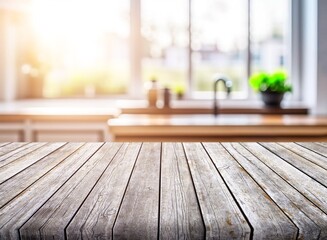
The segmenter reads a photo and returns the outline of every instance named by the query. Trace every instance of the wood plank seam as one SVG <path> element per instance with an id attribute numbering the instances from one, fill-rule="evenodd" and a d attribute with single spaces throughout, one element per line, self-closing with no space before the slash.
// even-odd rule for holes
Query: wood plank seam
<path id="1" fill-rule="evenodd" d="M 324 162 L 326 165 L 318 163 L 317 161 L 313 161 L 313 160 L 309 158 L 312 157 L 315 155 L 318 155 L 315 157 L 319 158 L 321 157 L 321 155 L 316 153 L 317 152 L 311 151 L 312 156 L 308 157 L 307 154 L 300 155 L 302 154 L 300 152 L 295 150 L 291 147 L 286 147 L 290 145 L 289 143 L 285 143 L 281 144 L 282 143 L 276 143 L 279 145 L 299 156 L 305 159 L 313 164 L 317 165 L 317 166 L 326 170 L 327 172 L 327 158 L 326 156 L 322 156 L 322 157 L 325 157 L 325 162 Z M 302 146 L 297 145 L 295 146 L 299 146 L 298 147 L 303 149 L 303 151 L 310 151 Z"/>
<path id="2" fill-rule="evenodd" d="M 254 155 L 255 157 L 267 167 L 282 179 L 291 187 L 301 194 L 304 197 L 314 205 L 321 211 L 326 214 L 327 214 L 327 210 L 325 210 L 319 206 L 298 189 L 296 187 L 291 184 L 291 182 L 276 171 L 259 158 L 258 158 Z M 268 149 L 267 149 L 262 146 L 264 149 L 270 152 L 276 156 L 278 158 L 282 160 L 287 164 L 293 167 L 292 165 L 282 159 L 277 155 L 272 152 Z M 317 181 L 306 174 L 299 170 L 295 168 L 298 172 L 299 171 L 307 177 L 314 181 Z M 240 143 L 242 146 L 250 152 L 252 151 L 244 145 L 244 143 Z M 310 192 L 311 194 L 315 196 L 315 198 L 320 199 L 312 192 Z M 320 186 L 324 187 L 323 185 Z M 261 146 L 259 143 L 258 144 Z"/>
<path id="3" fill-rule="evenodd" d="M 215 168 L 217 172 L 220 176 L 227 188 L 236 204 L 241 212 L 243 216 L 247 222 L 251 230 L 250 235 L 250 239 L 253 239 L 254 229 L 248 218 L 244 212 L 242 208 L 234 195 L 234 194 L 231 190 L 229 186 L 221 174 L 216 165 L 212 159 L 210 155 L 207 150 L 203 144 L 203 142 L 201 142 L 201 144 L 203 147 L 205 151 L 209 157 Z M 221 144 L 225 150 L 229 153 L 227 149 Z M 235 159 L 232 155 L 231 157 Z"/>
<path id="4" fill-rule="evenodd" d="M 9 153 L 22 147 L 28 144 L 28 142 L 12 142 L 8 144 L 5 144 L 7 145 L 1 147 L 0 150 L 0 156 L 2 156 Z M 12 148 L 10 147 L 13 146 Z"/>
<path id="5" fill-rule="evenodd" d="M 96 185 L 97 185 L 101 178 L 104 174 L 108 168 L 111 162 L 115 157 L 118 153 L 120 149 L 121 149 L 123 145 L 121 145 L 117 151 L 112 157 L 108 163 L 106 167 L 100 175 L 96 182 L 95 183 L 92 187 L 88 194 L 86 195 L 84 199 L 80 205 L 76 210 L 74 214 L 73 214 L 71 218 L 68 222 L 66 226 L 64 227 L 64 231 L 65 239 L 68 239 L 67 234 L 67 229 L 69 225 L 72 221 L 78 212 L 85 202 L 86 200 L 92 192 Z M 89 159 L 97 152 L 99 151 L 99 149 L 106 143 L 103 143 L 94 153 Z"/>
<path id="6" fill-rule="evenodd" d="M 253 180 L 267 195 L 271 201 L 275 203 L 275 204 L 285 216 L 286 217 L 289 219 L 296 228 L 297 229 L 296 238 L 294 239 L 298 239 L 299 233 L 299 229 L 298 227 L 290 217 L 286 214 L 285 213 L 281 207 L 279 206 L 277 202 L 273 200 L 265 190 L 256 180 L 243 166 L 237 159 L 233 157 L 223 144 L 222 145 L 225 149 L 234 159 L 242 168 Z M 246 216 L 241 207 L 234 196 L 233 194 L 233 196 L 235 201 L 238 205 L 248 222 L 249 222 L 248 218 Z M 242 155 L 238 150 L 233 147 L 233 149 L 241 155 Z M 252 225 L 249 223 L 251 230 L 253 230 Z M 243 157 L 247 159 L 244 155 Z M 227 183 L 226 184 L 228 187 Z M 253 235 L 251 238 L 252 239 Z M 218 172 L 218 169 L 217 170 Z"/>
<path id="7" fill-rule="evenodd" d="M 123 197 L 124 192 L 138 153 L 141 143 L 124 143 L 122 147 L 109 166 L 91 194 L 87 199 L 80 210 L 67 228 L 67 239 L 74 239 L 79 236 L 84 239 L 93 238 L 112 239 L 112 228 L 116 215 L 118 209 Z"/>
<path id="8" fill-rule="evenodd" d="M 18 231 L 23 225 L 22 226 L 23 222 L 25 224 L 27 220 L 31 218 L 53 195 L 54 194 L 63 186 L 66 181 L 62 182 L 60 184 L 51 194 L 47 195 L 47 199 L 41 204 L 37 207 L 33 209 L 33 213 L 32 213 L 26 218 L 27 219 L 23 218 L 18 221 L 20 222 L 15 232 L 14 232 L 11 230 L 5 234 L 10 234 L 12 239 L 13 237 L 12 233 L 13 234 L 18 235 L 21 233 Z M 77 150 L 76 148 L 72 146 L 72 151 L 69 155 L 68 153 L 68 157 L 72 156 L 72 152 L 73 153 L 77 151 L 82 147 L 80 146 L 85 144 L 86 143 L 82 144 L 78 144 L 80 145 Z M 64 159 L 68 159 L 67 158 L 66 156 L 65 158 L 61 159 L 60 164 L 56 164 L 56 166 L 67 163 L 67 161 L 63 161 Z M 36 186 L 35 184 L 31 184 L 27 189 L 29 188 L 33 188 L 36 189 L 41 186 Z M 8 220 L 6 224 L 13 221 L 11 220 L 14 218 L 18 218 L 16 216 L 12 216 L 12 218 Z M 45 175 L 42 175 L 42 177 L 38 179 L 41 180 L 46 181 L 46 179 Z M 52 171 L 48 171 L 47 173 L 54 171 L 56 171 L 56 168 L 54 167 L 53 166 Z M 20 211 L 19 214 L 25 217 L 23 212 Z M 74 171 L 71 175 L 70 173 L 68 178 L 70 178 L 75 172 Z M 16 225 L 18 220 L 16 219 L 14 225 Z M 4 205 L 4 208 L 8 206 Z M 57 148 L 57 150 L 61 148 Z M 67 146 L 68 144 L 64 145 Z M 25 188 L 24 192 L 26 190 Z M 21 196 L 24 197 L 24 196 L 25 195 Z M 16 195 L 15 199 L 17 197 Z M 24 219 L 26 220 L 21 220 Z"/>
<path id="9" fill-rule="evenodd" d="M 202 214 L 202 211 L 199 198 L 199 195 L 196 189 L 193 176 L 190 168 L 189 162 L 187 160 L 186 150 L 184 144 L 182 144 L 184 154 L 186 161 L 186 162 L 188 169 L 189 172 L 191 177 L 193 189 L 195 193 L 195 196 L 200 210 L 201 208 L 201 215 L 202 223 L 204 227 L 206 226 L 204 218 Z M 206 230 L 204 233 L 206 235 L 204 236 L 206 239 L 207 232 L 206 234 Z"/>
<path id="10" fill-rule="evenodd" d="M 304 145 L 299 143 L 300 142 L 296 142 L 294 143 L 305 148 L 320 155 L 324 157 L 326 157 L 326 155 L 324 155 L 320 152 L 313 149 L 311 149 L 308 147 Z M 325 148 L 326 148 L 326 146 L 319 144 L 321 146 Z"/>
<path id="11" fill-rule="evenodd" d="M 48 153 L 44 156 L 37 160 L 31 164 L 25 167 L 18 171 L 14 174 L 12 175 L 8 178 L 1 182 L 1 184 L 7 181 L 12 178 L 18 174 L 22 172 L 28 168 L 34 165 L 56 151 L 67 145 L 67 143 L 64 143 L 63 145 L 55 149 Z M 9 165 L 4 165 L 6 166 L 2 166 L 2 167 L 6 167 Z"/>
<path id="12" fill-rule="evenodd" d="M 225 239 L 236 238 L 249 239 L 251 233 L 251 229 L 231 195 L 229 190 L 215 168 L 210 158 L 200 143 L 183 143 L 187 159 L 192 174 L 195 187 L 199 189 L 198 196 L 201 211 L 205 225 L 205 238 L 220 238 Z M 212 185 L 212 181 L 217 181 L 215 185 Z"/>
<path id="13" fill-rule="evenodd" d="M 251 170 L 261 183 L 257 183 L 263 188 L 268 190 L 264 190 L 272 199 L 276 198 L 276 203 L 277 205 L 277 200 L 285 202 L 284 197 L 289 201 L 285 204 L 293 204 L 289 207 L 284 204 L 284 206 L 287 210 L 282 211 L 291 218 L 292 216 L 294 219 L 293 223 L 299 228 L 295 221 L 300 221 L 300 225 L 305 228 L 305 225 L 301 224 L 306 222 L 305 219 L 300 219 L 297 217 L 302 215 L 301 214 L 311 221 L 318 230 L 319 228 L 319 234 L 313 239 L 318 239 L 323 233 L 325 238 L 326 232 L 322 233 L 321 224 L 319 227 L 316 223 L 323 219 L 322 222 L 326 222 L 326 217 L 320 217 L 323 211 L 319 208 L 303 194 L 296 188 L 294 187 L 286 180 L 263 162 L 262 162 L 258 156 L 258 153 L 256 154 L 245 146 L 244 144 L 238 143 L 251 157 L 262 164 L 260 167 L 252 160 L 248 159 L 247 155 L 242 154 L 238 149 L 234 147 L 235 151 L 236 151 L 251 165 L 247 165 L 248 170 Z M 272 177 L 270 181 L 265 182 L 260 176 L 263 172 L 266 176 L 268 168 L 276 177 Z M 282 183 L 282 190 L 275 192 L 279 187 L 278 183 Z M 301 205 L 306 201 L 307 201 L 305 209 L 302 210 Z M 302 234 L 309 235 L 302 231 L 301 238 L 307 238 Z M 319 209 L 318 211 L 312 211 L 312 208 Z M 253 170 L 251 164 L 256 169 L 260 171 Z M 243 165 L 242 164 L 240 158 L 239 164 Z M 267 169 L 266 170 L 262 169 L 262 166 Z M 251 177 L 255 178 L 251 173 Z M 296 197 L 297 193 L 300 197 Z M 288 197 L 292 195 L 292 199 Z M 311 218 L 308 214 L 311 214 Z M 283 203 L 280 207 L 282 208 Z M 271 196 L 272 192 L 274 194 Z M 311 234 L 309 239 L 311 239 Z M 300 235 L 300 229 L 299 232 Z"/>
<path id="14" fill-rule="evenodd" d="M 22 157 L 24 157 L 27 155 L 32 153 L 40 148 L 45 145 L 46 145 L 46 143 L 42 143 L 38 145 L 28 145 L 28 147 L 23 149 L 25 151 L 18 151 L 16 152 L 17 149 L 0 157 L 0 168 L 8 164 L 17 160 Z M 26 150 L 31 150 L 32 148 L 32 151 L 28 151 Z M 8 154 L 12 153 L 12 155 L 10 155 Z M 11 161 L 11 158 L 15 158 L 13 159 Z M 10 156 L 5 156 L 8 155 L 9 155 Z"/>
<path id="15" fill-rule="evenodd" d="M 133 173 L 136 165 L 139 158 L 140 153 L 143 145 L 143 142 L 139 148 L 136 158 L 136 159 L 133 165 L 130 176 L 129 177 L 126 185 L 124 191 L 123 195 L 121 199 L 121 201 L 118 208 L 117 213 L 114 220 L 111 231 L 112 236 L 111 236 L 113 240 L 114 238 L 114 227 L 115 227 L 118 216 L 121 209 L 122 204 L 123 200 L 125 197 L 127 190 L 129 184 Z"/>
<path id="16" fill-rule="evenodd" d="M 5 146 L 11 143 L 9 142 L 2 142 L 0 145 L 0 149 Z"/>
<path id="17" fill-rule="evenodd" d="M 85 158 L 79 168 L 74 172 L 72 172 L 70 176 L 57 190 L 44 204 L 45 205 L 52 201 L 55 197 L 58 192 L 69 185 L 68 182 L 69 181 L 76 176 L 81 169 L 82 168 L 84 168 L 86 164 L 89 164 L 90 168 L 87 167 L 88 170 L 84 176 L 80 181 L 84 181 L 84 177 L 98 166 L 98 161 L 92 162 L 96 164 L 90 164 L 90 158 L 99 151 L 104 144 L 96 143 L 98 144 L 92 144 L 88 143 L 80 147 L 76 150 L 74 151 L 76 152 L 80 149 L 83 153 L 84 149 L 91 145 L 94 149 L 92 150 L 91 154 L 87 155 L 83 154 L 81 156 L 85 157 Z M 38 229 L 41 238 L 45 236 L 41 235 L 45 233 L 43 231 L 44 229 L 47 224 L 48 226 L 48 221 L 50 221 L 53 215 L 56 214 L 56 211 L 52 211 L 52 213 L 47 219 L 44 223 L 39 225 L 39 229 Z M 68 191 L 66 197 L 69 198 L 71 193 L 73 193 L 75 189 L 79 187 L 79 183 L 78 182 L 75 186 Z M 30 222 L 31 220 L 35 222 L 35 216 L 37 216 L 39 210 L 41 211 L 43 210 L 39 208 L 32 216 L 29 220 Z M 22 230 L 26 232 L 27 228 L 22 225 L 19 230 L 21 234 L 21 238 L 24 239 L 22 233 L 23 235 Z M 63 200 L 57 204 L 59 210 L 63 204 L 64 205 L 66 198 L 65 199 L 61 199 Z M 63 231 L 63 236 L 65 227 L 64 225 L 62 229 Z M 59 238 L 58 235 L 57 238 Z M 34 237 L 36 236 L 31 236 Z"/>
<path id="18" fill-rule="evenodd" d="M 304 174 L 308 176 L 310 178 L 314 180 L 323 186 L 327 188 L 327 180 L 325 184 L 320 180 L 312 176 L 306 171 L 292 163 L 287 160 L 278 153 L 277 153 L 273 151 L 268 147 L 263 144 L 264 143 L 259 143 L 260 145 L 275 155 L 279 158 L 281 159 L 288 164 L 300 171 Z M 318 167 L 324 170 L 326 170 L 320 166 L 313 163 L 314 164 Z M 301 155 L 300 157 L 302 157 Z"/>
<path id="19" fill-rule="evenodd" d="M 160 220 L 161 218 L 160 213 L 161 211 L 160 212 L 161 206 L 161 186 L 162 188 L 161 184 L 162 180 L 161 178 L 162 178 L 161 174 L 162 170 L 162 161 L 163 149 L 163 145 L 161 141 L 160 143 L 160 156 L 159 160 L 160 158 L 159 171 L 159 193 L 158 210 L 158 216 L 157 239 L 160 239 Z"/>

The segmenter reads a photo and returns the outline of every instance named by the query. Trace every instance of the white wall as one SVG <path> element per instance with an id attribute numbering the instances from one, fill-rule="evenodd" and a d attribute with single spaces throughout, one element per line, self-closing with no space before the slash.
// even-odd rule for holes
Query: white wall
<path id="1" fill-rule="evenodd" d="M 301 47 L 302 67 L 301 77 L 302 79 L 302 99 L 312 110 L 311 112 L 318 115 L 327 114 L 327 30 L 326 26 L 327 18 L 327 0 L 302 0 L 302 36 Z"/>
<path id="2" fill-rule="evenodd" d="M 317 28 L 318 36 L 317 43 L 318 47 L 317 56 L 317 102 L 316 112 L 319 114 L 327 114 L 327 24 L 326 26 L 327 20 L 327 0 L 318 0 L 318 24 Z"/>
<path id="3" fill-rule="evenodd" d="M 16 28 L 15 28 L 12 15 L 8 11 L 4 11 L 0 9 L 0 100 L 9 101 L 13 101 L 16 97 L 16 83 L 17 79 L 16 74 L 17 70 L 16 63 Z"/>

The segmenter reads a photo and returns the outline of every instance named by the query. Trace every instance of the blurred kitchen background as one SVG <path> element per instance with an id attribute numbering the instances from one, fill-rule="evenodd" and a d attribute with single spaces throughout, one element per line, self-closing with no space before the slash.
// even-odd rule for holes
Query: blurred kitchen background
<path id="1" fill-rule="evenodd" d="M 111 139 L 107 120 L 123 114 L 211 114 L 213 94 L 213 77 L 218 73 L 228 76 L 233 82 L 232 92 L 227 100 L 224 86 L 218 87 L 220 108 L 235 114 L 254 113 L 327 115 L 327 5 L 326 0 L 148 0 L 0 0 L 0 140 L 32 141 L 73 140 L 99 141 Z M 273 71 L 277 69 L 285 69 L 293 86 L 293 92 L 286 95 L 282 106 L 284 111 L 265 110 L 257 94 L 250 89 L 248 80 L 252 73 L 259 71 Z M 156 79 L 160 88 L 170 88 L 170 109 L 148 109 L 147 90 L 152 79 Z M 176 96 L 181 93 L 182 100 Z M 65 132 L 64 138 L 60 132 Z"/>

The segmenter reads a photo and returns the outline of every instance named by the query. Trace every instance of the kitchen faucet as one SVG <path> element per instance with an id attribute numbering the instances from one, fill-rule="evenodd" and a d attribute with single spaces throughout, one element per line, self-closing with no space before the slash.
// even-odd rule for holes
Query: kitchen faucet
<path id="1" fill-rule="evenodd" d="M 219 82 L 222 81 L 224 83 L 227 93 L 227 95 L 228 97 L 232 89 L 232 81 L 226 77 L 222 76 L 218 76 L 220 77 L 216 77 L 214 83 L 214 114 L 216 117 L 218 113 L 218 109 L 217 98 L 217 87 Z"/>

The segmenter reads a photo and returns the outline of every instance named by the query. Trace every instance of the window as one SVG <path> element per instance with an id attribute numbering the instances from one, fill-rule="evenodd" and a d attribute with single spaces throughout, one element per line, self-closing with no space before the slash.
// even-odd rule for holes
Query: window
<path id="1" fill-rule="evenodd" d="M 162 86 L 167 86 L 173 89 L 180 87 L 187 89 L 189 96 L 197 98 L 211 98 L 211 94 L 206 94 L 213 88 L 213 79 L 216 74 L 227 75 L 233 82 L 233 97 L 247 97 L 248 89 L 247 77 L 254 71 L 265 70 L 269 71 L 289 65 L 289 19 L 290 5 L 288 0 L 209 0 L 205 1 L 197 0 L 82 0 L 53 1 L 33 0 L 29 27 L 24 36 L 28 41 L 22 42 L 20 62 L 21 81 L 30 86 L 34 86 L 31 91 L 33 96 L 55 97 L 105 96 L 130 93 L 130 88 L 137 86 L 141 89 L 148 80 L 156 77 Z M 142 91 L 137 91 L 138 96 L 142 96 Z M 131 8 L 140 5 L 135 9 Z"/>
<path id="2" fill-rule="evenodd" d="M 263 70 L 272 71 L 279 67 L 286 67 L 289 60 L 288 51 L 289 47 L 287 43 L 290 31 L 288 21 L 288 14 L 290 7 L 288 1 L 282 0 L 265 1 L 259 0 L 251 0 L 251 44 L 252 56 L 251 67 L 253 71 Z"/>

